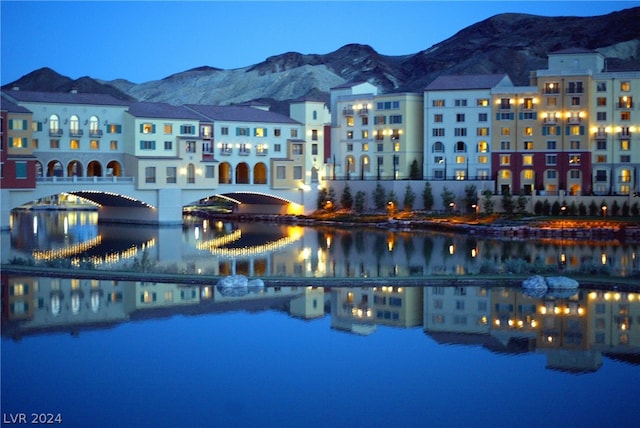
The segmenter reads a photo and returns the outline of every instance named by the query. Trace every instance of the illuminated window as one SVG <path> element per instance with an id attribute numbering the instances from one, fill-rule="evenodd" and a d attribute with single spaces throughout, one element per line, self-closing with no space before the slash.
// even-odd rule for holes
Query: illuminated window
<path id="1" fill-rule="evenodd" d="M 511 177 L 511 171 L 509 170 L 501 170 L 500 173 L 500 177 L 503 179 L 510 179 Z"/>
<path id="2" fill-rule="evenodd" d="M 55 139 L 51 139 L 50 142 L 50 148 L 53 149 L 59 149 L 60 147 L 59 140 Z"/>
<path id="3" fill-rule="evenodd" d="M 170 124 L 165 124 L 164 127 L 164 134 L 172 134 L 173 130 L 172 129 L 172 125 Z"/>
<path id="4" fill-rule="evenodd" d="M 533 141 L 524 141 L 523 144 L 523 148 L 528 151 L 533 150 Z"/>
<path id="5" fill-rule="evenodd" d="M 510 128 L 506 127 L 502 127 L 500 133 L 503 136 L 509 136 L 510 134 Z"/>
<path id="6" fill-rule="evenodd" d="M 476 105 L 482 107 L 487 107 L 489 104 L 489 99 L 483 98 L 479 99 L 477 99 L 477 101 Z"/>
<path id="7" fill-rule="evenodd" d="M 510 165 L 510 155 L 501 155 L 500 158 L 500 165 Z"/>
<path id="8" fill-rule="evenodd" d="M 478 156 L 478 163 L 483 164 L 489 163 L 488 162 L 488 156 Z"/>
<path id="9" fill-rule="evenodd" d="M 481 128 L 477 128 L 477 136 L 488 136 L 489 134 L 489 128 L 487 127 L 479 127 Z"/>
<path id="10" fill-rule="evenodd" d="M 578 125 L 572 125 L 574 126 L 570 126 L 570 135 L 582 135 L 584 127 L 582 127 Z"/>
<path id="11" fill-rule="evenodd" d="M 432 101 L 432 106 L 435 107 L 444 107 L 445 105 L 445 100 L 443 99 L 437 99 Z"/>
<path id="12" fill-rule="evenodd" d="M 394 143 L 393 147 L 393 151 L 395 152 L 399 152 L 400 150 L 400 143 Z"/>
<path id="13" fill-rule="evenodd" d="M 523 165 L 533 165 L 533 155 L 523 155 Z"/>
<path id="14" fill-rule="evenodd" d="M 93 150 L 99 150 L 99 141 L 97 140 L 90 140 L 90 149 Z"/>
<path id="15" fill-rule="evenodd" d="M 621 141 L 620 139 L 620 150 L 622 151 L 626 151 L 630 150 L 630 140 L 626 139 L 622 139 Z"/>
<path id="16" fill-rule="evenodd" d="M 79 117 L 76 115 L 72 115 L 70 118 L 69 125 L 70 123 L 70 132 L 74 134 L 77 134 L 79 131 Z"/>
<path id="17" fill-rule="evenodd" d="M 110 143 L 110 150 L 112 150 L 113 151 L 118 150 L 118 141 L 116 140 L 111 140 Z"/>
<path id="18" fill-rule="evenodd" d="M 627 121 L 631 120 L 631 115 L 629 111 L 624 111 L 620 113 L 620 120 L 623 121 Z"/>
<path id="19" fill-rule="evenodd" d="M 352 116 L 348 116 L 346 119 L 346 125 L 350 127 L 353 127 L 354 125 L 354 117 Z"/>
<path id="20" fill-rule="evenodd" d="M 535 176 L 535 174 L 534 170 L 529 169 L 525 169 L 524 171 L 523 169 L 523 178 L 526 180 L 533 180 Z"/>
<path id="21" fill-rule="evenodd" d="M 73 150 L 77 150 L 80 148 L 80 144 L 79 140 L 72 139 L 71 141 L 70 139 L 70 149 Z"/>
<path id="22" fill-rule="evenodd" d="M 620 90 L 626 92 L 630 91 L 630 82 L 628 81 L 624 81 L 620 83 Z"/>
<path id="23" fill-rule="evenodd" d="M 488 150 L 488 143 L 485 141 L 480 141 L 478 144 L 478 152 L 481 153 L 486 153 Z"/>
<path id="24" fill-rule="evenodd" d="M 155 131 L 155 125 L 154 125 L 150 123 L 144 123 L 142 124 L 141 125 L 141 133 L 145 134 L 154 133 Z"/>
<path id="25" fill-rule="evenodd" d="M 524 98 L 523 104 L 523 108 L 525 109 L 529 109 L 529 110 L 534 108 L 533 98 Z"/>
<path id="26" fill-rule="evenodd" d="M 165 302 L 173 302 L 174 297 L 173 292 L 173 290 L 167 290 L 165 293 L 164 298 Z"/>
<path id="27" fill-rule="evenodd" d="M 574 140 L 570 141 L 570 148 L 573 150 L 579 150 L 580 148 L 580 141 L 578 140 Z"/>
<path id="28" fill-rule="evenodd" d="M 606 163 L 607 161 L 607 156 L 605 155 L 597 155 L 596 158 L 596 163 Z"/>
<path id="29" fill-rule="evenodd" d="M 557 98 L 555 97 L 548 97 L 547 100 L 546 105 L 550 107 L 554 107 L 557 106 Z"/>
<path id="30" fill-rule="evenodd" d="M 546 82 L 544 85 L 544 94 L 558 94 L 559 92 L 559 86 L 558 82 Z"/>
<path id="31" fill-rule="evenodd" d="M 580 165 L 580 163 L 581 155 L 577 154 L 571 154 L 569 157 L 569 164 L 574 165 Z"/>
<path id="32" fill-rule="evenodd" d="M 466 157 L 464 156 L 456 156 L 456 163 L 459 164 L 464 164 L 466 160 Z"/>
<path id="33" fill-rule="evenodd" d="M 605 97 L 597 97 L 597 106 L 606 106 L 607 104 L 607 98 Z"/>
<path id="34" fill-rule="evenodd" d="M 362 130 L 362 139 L 367 139 L 369 136 L 369 131 L 367 130 Z M 316 135 L 315 139 L 313 138 L 311 139 L 317 140 L 317 130 L 315 135 Z"/>

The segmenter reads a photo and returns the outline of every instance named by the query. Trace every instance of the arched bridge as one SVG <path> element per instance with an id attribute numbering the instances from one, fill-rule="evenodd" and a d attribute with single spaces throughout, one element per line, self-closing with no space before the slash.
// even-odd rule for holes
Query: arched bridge
<path id="1" fill-rule="evenodd" d="M 2 189 L 1 226 L 3 230 L 10 228 L 10 214 L 11 210 L 25 204 L 54 195 L 66 193 L 75 195 L 94 202 L 98 204 L 100 221 L 169 225 L 181 225 L 183 207 L 209 197 L 222 196 L 237 204 L 237 211 L 241 213 L 280 214 L 299 214 L 312 210 L 315 199 L 308 187 L 295 189 L 272 189 L 267 185 L 222 184 L 215 189 L 189 189 L 181 188 L 139 189 L 131 177 L 88 177 L 84 178 L 72 177 L 47 177 L 38 181 L 35 189 Z"/>

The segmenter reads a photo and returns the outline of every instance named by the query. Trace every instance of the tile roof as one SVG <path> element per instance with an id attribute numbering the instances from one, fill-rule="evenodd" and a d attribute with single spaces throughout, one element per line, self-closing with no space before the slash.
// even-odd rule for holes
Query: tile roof
<path id="1" fill-rule="evenodd" d="M 289 124 L 300 124 L 300 122 L 294 120 L 287 116 L 281 114 L 252 107 L 242 106 L 229 106 L 207 105 L 187 104 L 186 107 L 202 115 L 211 120 L 218 121 L 243 122 L 278 123 Z"/>
<path id="2" fill-rule="evenodd" d="M 81 93 L 43 92 L 14 90 L 4 92 L 5 95 L 19 102 L 33 102 L 59 104 L 88 104 L 101 105 L 128 106 L 130 102 L 120 100 L 110 95 L 106 94 Z"/>
<path id="3" fill-rule="evenodd" d="M 23 107 L 16 104 L 3 93 L 1 99 L 0 106 L 0 110 L 6 111 L 10 113 L 32 113 L 31 111 Z"/>
<path id="4" fill-rule="evenodd" d="M 590 54 L 597 53 L 596 51 L 588 49 L 582 48 L 566 48 L 568 49 L 556 50 L 558 51 L 549 52 L 548 55 L 561 54 Z"/>
<path id="5" fill-rule="evenodd" d="M 489 89 L 494 87 L 506 78 L 509 84 L 511 82 L 507 74 L 481 74 L 479 75 L 443 75 L 439 76 L 425 88 L 425 91 L 440 90 L 458 90 L 481 89 Z"/>
<path id="6" fill-rule="evenodd" d="M 129 105 L 128 113 L 135 117 L 142 118 L 184 119 L 189 120 L 204 120 L 205 118 L 193 111 L 182 106 L 176 106 L 166 103 L 144 102 L 136 102 Z"/>
<path id="7" fill-rule="evenodd" d="M 349 88 L 357 86 L 361 84 L 367 83 L 367 81 L 357 81 L 355 82 L 347 82 L 343 84 L 329 88 L 332 89 L 342 89 Z"/>

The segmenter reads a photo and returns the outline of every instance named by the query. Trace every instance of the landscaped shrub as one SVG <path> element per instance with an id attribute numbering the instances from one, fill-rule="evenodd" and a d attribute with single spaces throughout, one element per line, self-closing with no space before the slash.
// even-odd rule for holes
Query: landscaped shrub
<path id="1" fill-rule="evenodd" d="M 415 200 L 415 194 L 411 188 L 411 187 L 408 183 L 405 189 L 405 193 L 403 203 L 404 210 L 409 211 L 413 209 L 413 205 Z"/>
<path id="2" fill-rule="evenodd" d="M 537 215 L 542 215 L 544 207 L 542 202 L 538 200 L 535 204 L 534 207 L 534 213 Z"/>
<path id="3" fill-rule="evenodd" d="M 584 203 L 582 202 L 581 201 L 578 207 L 578 215 L 582 216 L 586 216 L 587 214 L 587 209 Z"/>
<path id="4" fill-rule="evenodd" d="M 589 216 L 596 216 L 598 215 L 599 209 L 597 205 L 594 200 L 592 200 L 589 206 Z"/>
<path id="5" fill-rule="evenodd" d="M 630 211 L 632 216 L 639 216 L 640 214 L 640 208 L 638 202 L 636 202 L 631 206 L 631 210 Z"/>
<path id="6" fill-rule="evenodd" d="M 630 210 L 629 204 L 626 200 L 623 204 L 622 209 L 622 216 L 626 217 L 629 216 Z"/>
<path id="7" fill-rule="evenodd" d="M 552 206 L 551 209 L 551 211 L 552 215 L 557 216 L 560 214 L 561 208 L 560 203 L 557 201 L 555 201 Z"/>
<path id="8" fill-rule="evenodd" d="M 568 209 L 568 214 L 571 216 L 576 216 L 578 212 L 578 208 L 575 203 L 576 202 L 572 202 Z"/>
<path id="9" fill-rule="evenodd" d="M 423 192 L 423 202 L 424 208 L 426 211 L 430 211 L 433 207 L 434 201 L 434 199 L 431 186 L 429 182 L 425 182 L 425 186 Z"/>
<path id="10" fill-rule="evenodd" d="M 618 216 L 620 212 L 620 207 L 616 199 L 614 201 L 611 207 L 611 215 L 616 216 Z"/>
<path id="11" fill-rule="evenodd" d="M 373 197 L 375 208 L 378 210 L 384 210 L 388 201 L 387 202 L 386 192 L 383 186 L 379 183 L 377 183 L 376 187 L 373 192 Z"/>
<path id="12" fill-rule="evenodd" d="M 346 185 L 341 196 L 340 203 L 341 203 L 341 207 L 348 210 L 352 209 L 353 205 L 353 197 L 351 194 L 350 186 Z"/>
<path id="13" fill-rule="evenodd" d="M 366 193 L 363 191 L 357 191 L 355 197 L 355 209 L 357 213 L 363 213 L 366 205 Z"/>

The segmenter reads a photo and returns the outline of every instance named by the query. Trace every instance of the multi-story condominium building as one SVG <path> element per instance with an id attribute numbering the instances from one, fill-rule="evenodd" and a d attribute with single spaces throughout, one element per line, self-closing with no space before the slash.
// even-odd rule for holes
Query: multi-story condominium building
<path id="1" fill-rule="evenodd" d="M 637 168 L 640 164 L 640 134 L 640 112 L 632 98 L 640 98 L 640 71 L 627 72 L 607 71 L 606 58 L 597 52 L 580 49 L 569 49 L 549 53 L 548 69 L 532 72 L 532 84 L 536 85 L 540 94 L 544 136 L 547 141 L 549 161 L 556 160 L 556 165 L 550 165 L 546 173 L 558 175 L 557 182 L 553 183 L 553 177 L 545 176 L 544 190 L 577 195 L 627 194 L 638 190 Z"/>
<path id="2" fill-rule="evenodd" d="M 122 129 L 125 111 L 129 103 L 115 98 L 109 95 L 79 93 L 75 91 L 63 93 L 35 92 L 15 90 L 3 93 L 10 99 L 33 113 L 31 148 L 37 157 L 36 166 L 36 177 L 99 177 L 132 175 L 133 171 L 124 171 L 124 135 Z"/>
<path id="3" fill-rule="evenodd" d="M 2 96 L 0 132 L 1 141 L 0 154 L 0 173 L 1 185 L 2 189 L 13 188 L 29 189 L 35 187 L 35 170 L 36 160 L 33 155 L 32 136 L 32 114 L 29 110 L 14 103 L 6 97 Z"/>
<path id="4" fill-rule="evenodd" d="M 486 334 L 490 331 L 491 298 L 489 290 L 482 287 L 428 287 L 424 288 L 423 312 L 424 316 L 423 327 L 426 332 L 436 333 L 440 332 Z"/>
<path id="5" fill-rule="evenodd" d="M 288 117 L 259 107 L 237 106 L 186 105 L 188 109 L 202 116 L 206 120 L 213 124 L 213 139 L 212 143 L 218 163 L 218 179 L 220 184 L 268 184 L 272 188 L 290 188 L 297 189 L 306 184 L 311 175 L 307 176 L 307 145 L 303 134 L 304 128 L 301 123 Z"/>
<path id="6" fill-rule="evenodd" d="M 331 117 L 330 112 L 325 102 L 316 100 L 301 99 L 290 103 L 290 117 L 302 124 L 303 128 L 302 135 L 306 142 L 305 155 L 305 163 L 308 167 L 306 173 L 309 178 L 305 178 L 305 182 L 318 183 L 320 179 L 324 178 L 324 168 L 326 157 L 330 153 L 331 137 L 331 129 L 330 125 Z"/>
<path id="7" fill-rule="evenodd" d="M 142 189 L 189 188 L 202 188 L 213 189 L 217 187 L 216 165 L 211 155 L 212 135 L 212 124 L 207 122 L 201 115 L 185 107 L 159 103 L 140 102 L 132 104 L 125 114 L 125 126 L 129 133 L 125 146 L 125 168 L 136 175 L 137 187 Z"/>
<path id="8" fill-rule="evenodd" d="M 489 180 L 492 176 L 491 149 L 492 127 L 492 115 L 491 90 L 514 86 L 506 74 L 492 74 L 490 75 L 440 76 L 424 89 L 424 165 L 425 177 L 430 180 L 468 180 L 472 179 Z"/>
<path id="9" fill-rule="evenodd" d="M 422 95 L 411 93 L 396 93 L 377 95 L 377 88 L 364 84 L 340 86 L 332 89 L 332 107 L 335 111 L 332 116 L 334 158 L 327 160 L 332 166 L 332 177 L 336 168 L 340 169 L 343 178 L 365 178 L 390 179 L 409 178 L 412 170 L 416 179 L 421 176 L 420 170 L 422 163 Z M 363 88 L 371 92 L 362 92 Z M 352 92 L 345 93 L 346 88 Z"/>
<path id="10" fill-rule="evenodd" d="M 536 87 L 519 87 L 513 86 L 497 88 L 491 91 L 491 102 L 494 112 L 491 116 L 492 125 L 491 150 L 492 177 L 495 181 L 499 193 L 506 193 L 517 194 L 522 191 L 526 194 L 532 194 L 537 187 L 536 181 L 547 182 L 543 177 L 545 171 L 544 167 L 551 158 L 545 158 L 546 149 L 545 142 L 540 136 L 551 131 L 544 131 L 539 119 L 539 102 L 540 98 Z M 546 180 L 551 180 L 550 188 L 557 185 L 557 175 Z M 555 159 L 550 163 L 555 167 L 556 163 Z M 555 129 L 550 133 L 555 134 Z"/>

